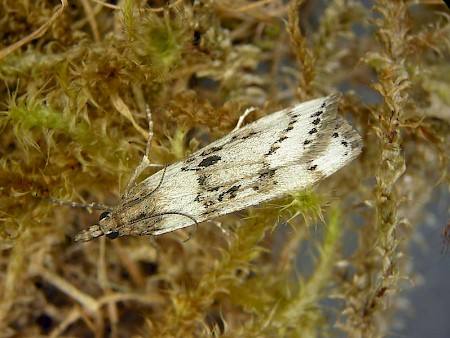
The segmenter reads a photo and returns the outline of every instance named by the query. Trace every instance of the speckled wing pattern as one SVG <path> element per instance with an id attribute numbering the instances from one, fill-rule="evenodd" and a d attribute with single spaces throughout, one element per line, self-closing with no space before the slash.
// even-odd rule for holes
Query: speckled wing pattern
<path id="1" fill-rule="evenodd" d="M 107 217 L 90 232 L 97 231 L 99 235 L 113 233 L 115 237 L 125 235 L 157 235 L 169 232 L 284 196 L 288 193 L 304 189 L 329 176 L 356 158 L 362 150 L 362 140 L 355 130 L 337 113 L 339 94 L 302 103 L 266 116 L 235 131 L 199 150 L 183 161 L 175 163 L 149 177 L 131 189 Z M 92 239 L 80 234 L 77 240 L 87 240 Z"/>

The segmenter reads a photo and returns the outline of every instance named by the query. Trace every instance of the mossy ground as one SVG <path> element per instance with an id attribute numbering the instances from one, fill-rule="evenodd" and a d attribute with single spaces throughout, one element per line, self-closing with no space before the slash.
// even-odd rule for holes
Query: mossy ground
<path id="1" fill-rule="evenodd" d="M 422 208 L 437 187 L 448 183 L 447 169 L 450 128 L 449 64 L 450 32 L 448 10 L 441 1 L 375 1 L 367 8 L 358 1 L 208 1 L 149 2 L 125 0 L 113 5 L 91 0 L 53 1 L 3 0 L 0 9 L 0 48 L 1 108 L 0 121 L 0 332 L 2 337 L 141 337 L 328 337 L 340 331 L 351 337 L 379 337 L 387 334 L 403 290 L 414 275 L 408 253 L 410 240 L 426 212 Z M 82 245 L 72 239 L 80 229 L 96 222 L 98 213 L 50 204 L 43 196 L 66 200 L 115 204 L 143 153 L 147 136 L 145 108 L 150 106 L 154 128 L 151 161 L 168 165 L 231 131 L 246 106 L 262 108 L 248 120 L 289 105 L 342 90 L 341 110 L 364 138 L 364 152 L 358 159 L 310 191 L 295 193 L 285 200 L 220 218 L 221 228 L 205 222 L 186 243 L 192 228 L 152 238 L 122 238 L 111 242 L 103 238 Z M 349 235 L 357 239 L 350 255 L 343 244 Z M 296 266 L 304 261 L 313 266 L 307 274 L 300 273 Z M 312 249 L 299 257 L 306 242 Z"/>

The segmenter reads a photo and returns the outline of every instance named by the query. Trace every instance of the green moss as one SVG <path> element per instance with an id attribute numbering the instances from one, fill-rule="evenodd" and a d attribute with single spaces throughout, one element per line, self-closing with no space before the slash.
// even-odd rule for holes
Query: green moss
<path id="1" fill-rule="evenodd" d="M 5 124 L 9 124 L 15 127 L 17 131 L 16 137 L 20 137 L 28 134 L 32 129 L 36 129 L 47 132 L 59 133 L 68 136 L 78 143 L 83 145 L 87 145 L 96 141 L 93 137 L 93 134 L 88 125 L 85 121 L 81 121 L 73 123 L 67 114 L 62 114 L 49 105 L 44 103 L 40 103 L 33 99 L 26 102 L 19 100 L 18 102 L 10 101 L 7 117 L 1 121 Z"/>
<path id="2" fill-rule="evenodd" d="M 322 195 L 313 193 L 309 191 L 298 191 L 300 192 L 293 193 L 289 202 L 282 207 L 281 212 L 287 212 L 290 216 L 289 220 L 295 218 L 300 215 L 302 216 L 306 224 L 309 225 L 312 223 L 317 223 L 319 219 L 323 221 L 324 219 L 322 209 L 326 204 L 326 198 Z"/>

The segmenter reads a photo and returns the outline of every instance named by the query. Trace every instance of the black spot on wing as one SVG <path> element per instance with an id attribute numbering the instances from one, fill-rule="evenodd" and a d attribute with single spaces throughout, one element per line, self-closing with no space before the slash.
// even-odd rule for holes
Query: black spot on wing
<path id="1" fill-rule="evenodd" d="M 224 198 L 228 197 L 228 199 L 231 199 L 236 197 L 237 195 L 238 190 L 239 192 L 240 185 L 237 185 L 233 186 L 227 190 L 221 193 L 218 198 L 218 201 L 222 201 Z"/>
<path id="2" fill-rule="evenodd" d="M 267 179 L 268 179 L 272 178 L 275 174 L 276 170 L 274 169 L 268 169 L 261 172 L 258 177 L 260 180 Z"/>
<path id="3" fill-rule="evenodd" d="M 255 136 L 259 134 L 260 132 L 249 129 L 251 130 L 239 130 L 232 136 L 228 142 L 228 144 L 235 142 L 240 142 L 240 141 L 248 139 Z"/>
<path id="4" fill-rule="evenodd" d="M 261 170 L 256 181 L 254 185 L 250 187 L 255 191 L 270 189 L 272 186 L 277 184 L 276 180 L 274 180 L 274 177 L 276 173 L 276 169 L 270 169 L 266 168 L 266 169 Z"/>
<path id="5" fill-rule="evenodd" d="M 214 146 L 209 149 L 203 151 L 200 155 L 202 157 L 210 155 L 223 149 L 223 146 Z"/>
<path id="6" fill-rule="evenodd" d="M 208 176 L 203 174 L 199 174 L 197 177 L 197 181 L 200 186 L 204 186 L 206 185 L 206 181 L 208 178 Z"/>
<path id="7" fill-rule="evenodd" d="M 205 200 L 203 204 L 206 209 L 207 209 L 214 205 L 216 203 L 212 200 Z"/>
<path id="8" fill-rule="evenodd" d="M 244 140 L 249 138 L 258 134 L 258 132 L 254 131 L 252 131 L 242 136 L 241 139 Z"/>
<path id="9" fill-rule="evenodd" d="M 268 152 L 263 155 L 265 156 L 269 156 L 273 154 L 279 149 L 281 148 L 281 143 L 288 139 L 287 133 L 291 130 L 293 130 L 296 123 L 297 123 L 297 119 L 296 118 L 292 118 L 287 127 L 282 132 L 278 139 L 272 144 Z"/>
<path id="10" fill-rule="evenodd" d="M 289 124 L 287 128 L 282 131 L 287 132 L 288 132 L 294 129 L 294 126 L 290 124 Z"/>
<path id="11" fill-rule="evenodd" d="M 320 110 L 314 113 L 315 114 L 310 115 L 311 118 L 318 117 L 323 114 L 323 110 Z"/>
<path id="12" fill-rule="evenodd" d="M 217 155 L 213 155 L 205 158 L 198 164 L 198 167 L 208 167 L 215 164 L 216 163 L 221 160 L 221 157 Z"/>
<path id="13" fill-rule="evenodd" d="M 205 210 L 201 215 L 205 217 L 206 218 L 212 217 L 211 216 L 211 214 L 219 214 L 219 209 L 215 208 L 211 206 Z"/>
<path id="14" fill-rule="evenodd" d="M 189 166 L 185 166 L 181 167 L 181 170 L 184 171 L 198 171 L 213 165 L 215 164 L 222 159 L 220 156 L 216 155 L 212 155 L 205 158 L 196 166 L 191 167 Z"/>
<path id="15" fill-rule="evenodd" d="M 264 156 L 268 156 L 271 155 L 277 151 L 280 147 L 279 145 L 275 143 L 276 144 L 273 144 L 268 152 L 264 154 Z"/>

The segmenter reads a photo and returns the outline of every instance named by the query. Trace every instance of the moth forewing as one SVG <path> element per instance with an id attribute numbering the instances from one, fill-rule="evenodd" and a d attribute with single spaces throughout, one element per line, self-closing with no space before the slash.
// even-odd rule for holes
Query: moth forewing
<path id="1" fill-rule="evenodd" d="M 291 192 L 304 189 L 329 176 L 358 156 L 362 148 L 362 140 L 353 128 L 337 113 L 338 95 L 332 95 L 327 97 L 306 102 L 268 115 L 233 132 L 197 151 L 185 160 L 175 163 L 149 177 L 131 189 L 113 210 L 99 221 L 99 225 L 95 225 L 79 234 L 75 240 L 86 241 L 104 234 L 111 238 L 127 235 L 158 235 L 186 227 L 223 215 L 281 197 Z"/>

